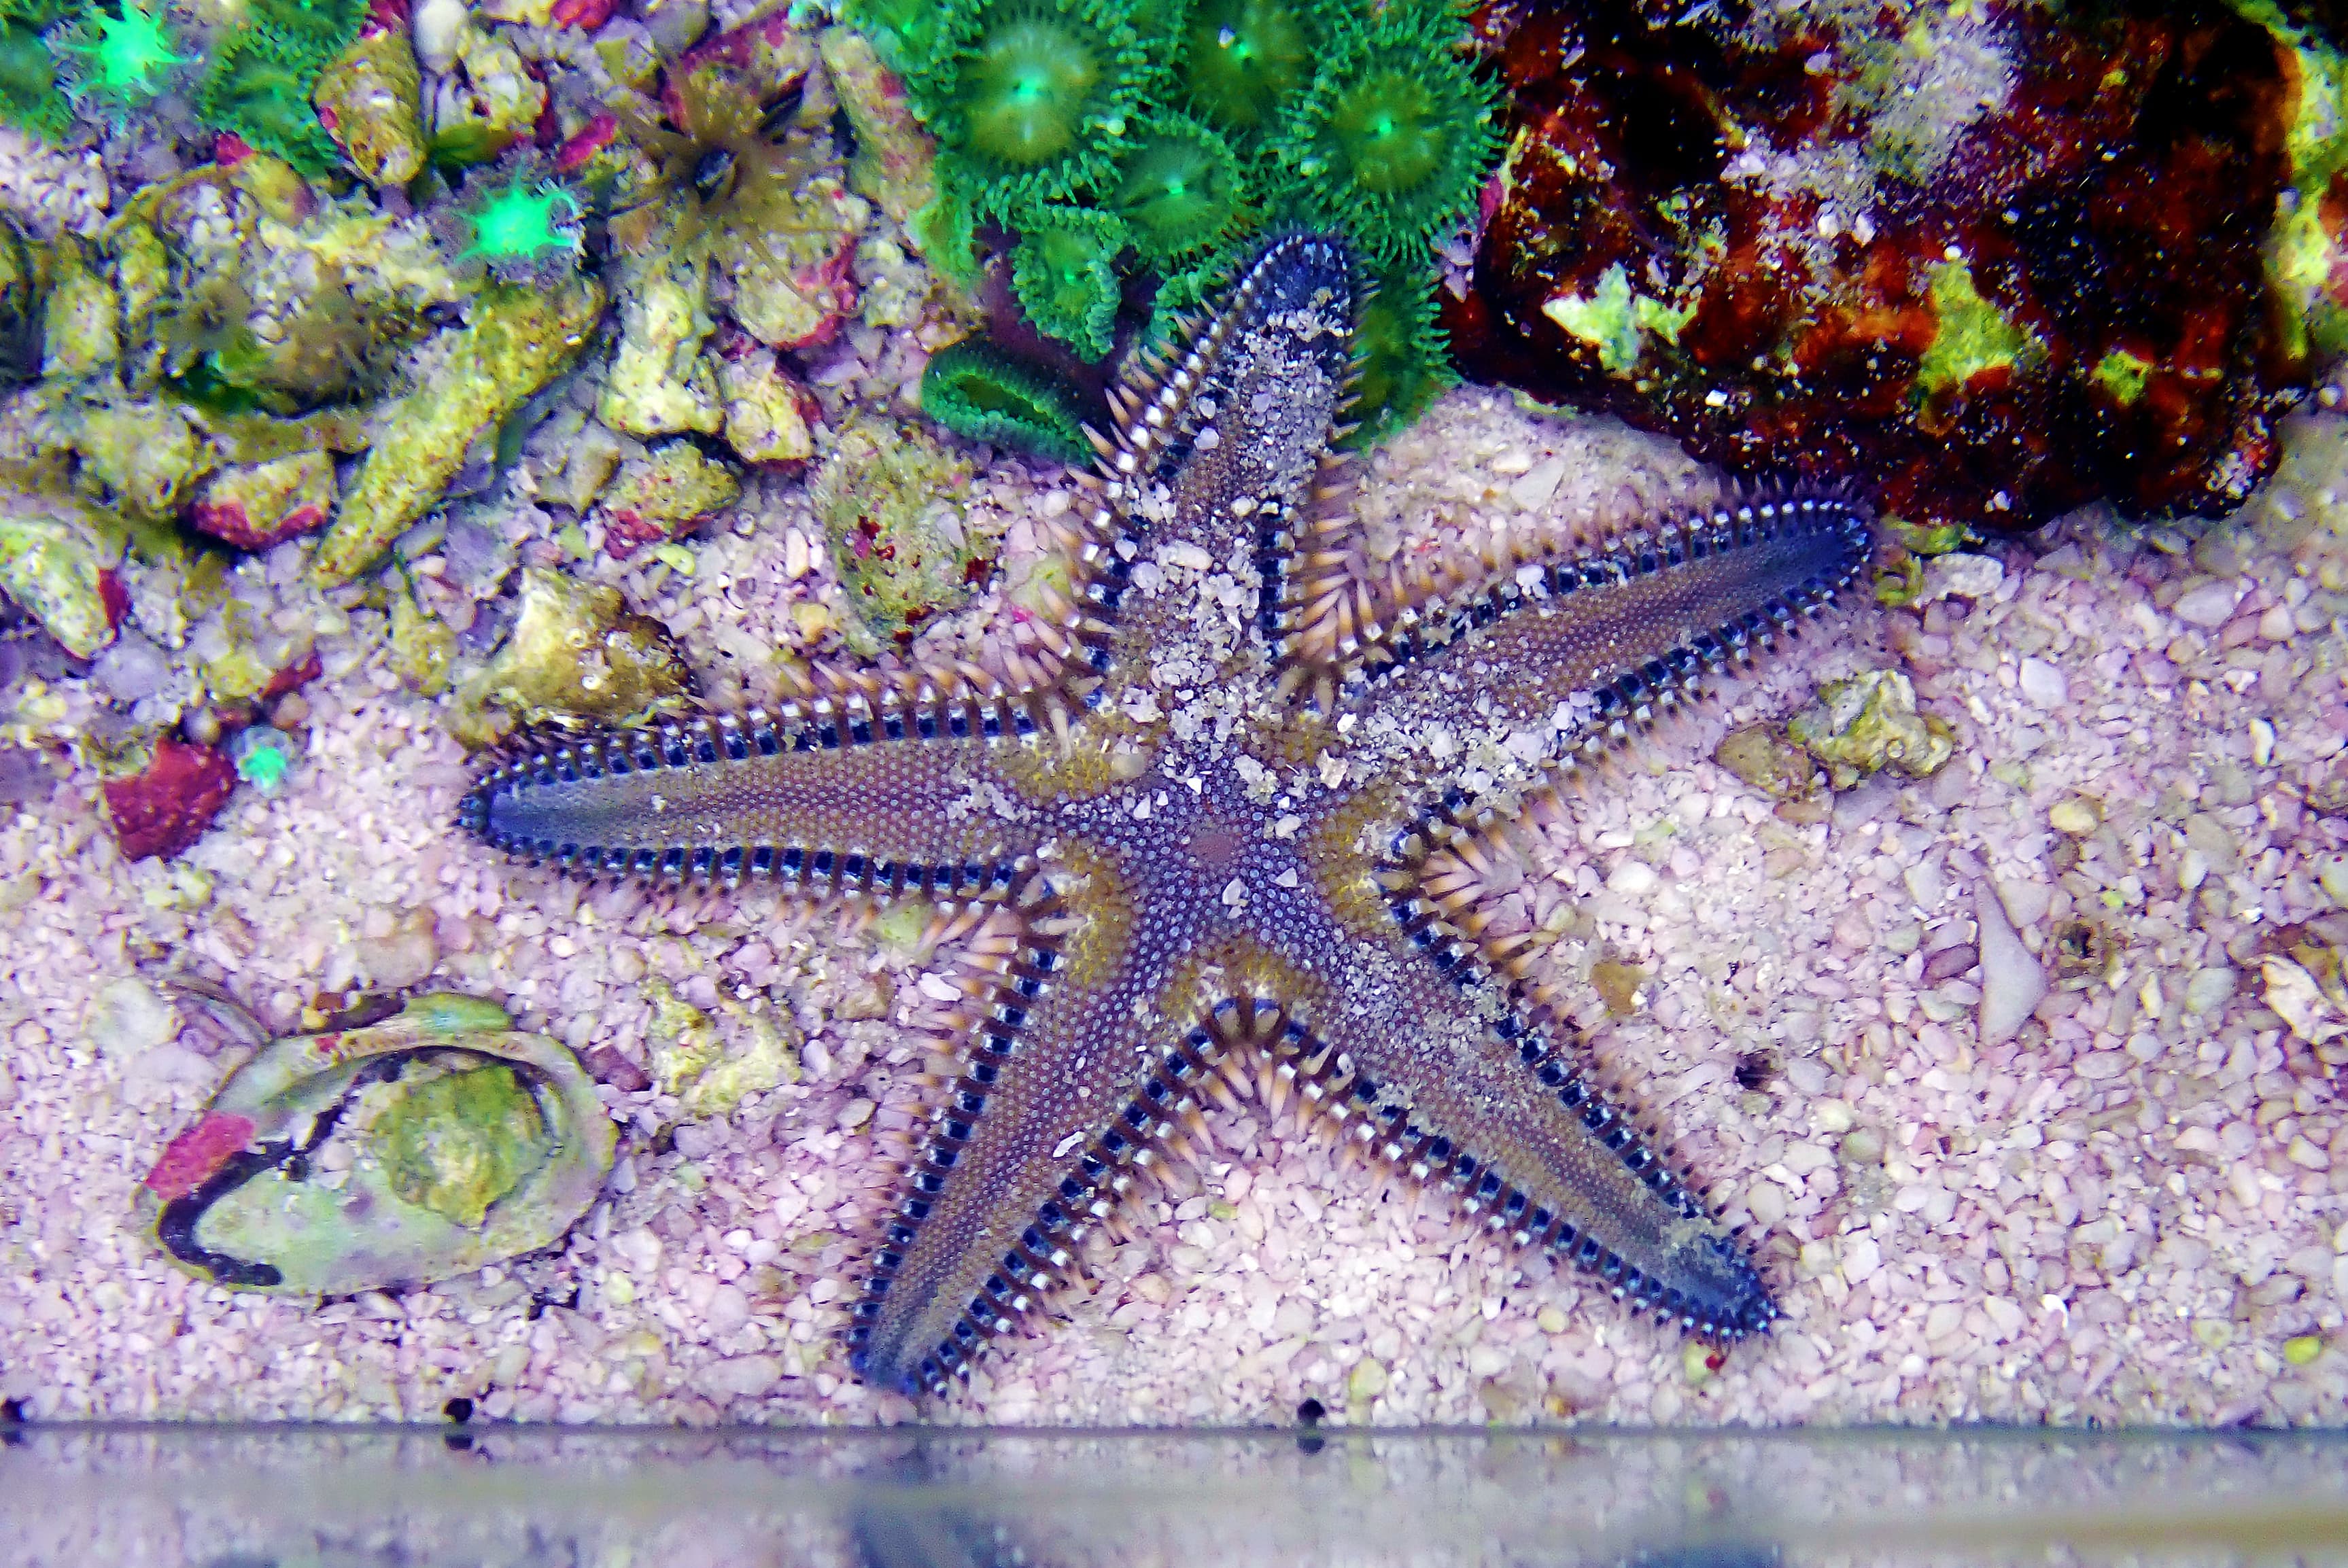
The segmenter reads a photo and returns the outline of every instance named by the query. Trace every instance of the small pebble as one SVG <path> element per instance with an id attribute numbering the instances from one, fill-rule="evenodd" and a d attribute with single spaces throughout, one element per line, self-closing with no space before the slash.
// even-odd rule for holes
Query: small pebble
<path id="1" fill-rule="evenodd" d="M 2065 706 L 2068 701 L 2067 682 L 2061 671 L 2046 661 L 2035 657 L 2024 659 L 2020 669 L 2019 683 L 2024 696 L 2035 707 L 2042 710 L 2053 710 Z"/>
<path id="2" fill-rule="evenodd" d="M 2046 995 L 2048 984 L 2044 970 L 2013 929 L 1992 887 L 1978 889 L 1975 899 L 1981 965 L 1979 1018 L 1982 1045 L 1994 1046 L 2012 1039 Z"/>
<path id="3" fill-rule="evenodd" d="M 2237 973 L 2231 967 L 2218 966 L 2199 969 L 2186 986 L 2185 1003 L 2188 1011 L 2197 1014 L 2205 1014 L 2220 1009 L 2232 995 L 2237 985 Z"/>
<path id="4" fill-rule="evenodd" d="M 2303 1368 L 2313 1364 L 2322 1354 L 2325 1343 L 2320 1335 L 2307 1334 L 2295 1337 L 2286 1341 L 2282 1348 L 2282 1358 L 2287 1364 L 2295 1368 Z"/>
<path id="5" fill-rule="evenodd" d="M 1658 884 L 1659 879 L 1654 870 L 1643 861 L 1634 857 L 1624 860 L 1609 876 L 1607 886 L 1612 891 L 1624 897 L 1638 897 L 1651 892 Z"/>
<path id="6" fill-rule="evenodd" d="M 2049 810 L 2048 820 L 2051 826 L 2070 836 L 2082 837 L 2093 833 L 2100 824 L 2100 817 L 2091 804 L 2082 797 L 2073 796 L 2058 803 Z"/>
<path id="7" fill-rule="evenodd" d="M 2209 582 L 2186 592 L 2172 605 L 2172 613 L 2179 620 L 2203 630 L 2215 630 L 2224 625 L 2230 617 L 2241 596 L 2236 583 L 2229 579 Z"/>

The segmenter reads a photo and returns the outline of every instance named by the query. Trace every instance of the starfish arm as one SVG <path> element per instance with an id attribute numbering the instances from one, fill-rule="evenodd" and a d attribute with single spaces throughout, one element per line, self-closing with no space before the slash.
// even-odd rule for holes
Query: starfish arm
<path id="1" fill-rule="evenodd" d="M 1145 681 L 1152 666 L 1193 655 L 1218 665 L 1231 657 L 1241 635 L 1279 603 L 1278 569 L 1335 462 L 1327 450 L 1331 429 L 1351 393 L 1354 290 L 1351 261 L 1343 246 L 1323 235 L 1299 234 L 1273 243 L 1237 279 L 1223 305 L 1200 325 L 1176 360 L 1141 365 L 1111 394 L 1118 415 L 1114 440 L 1101 440 L 1103 475 L 1091 489 L 1085 537 L 1075 552 L 1085 615 L 1079 632 L 1092 646 L 1094 669 Z"/>
<path id="2" fill-rule="evenodd" d="M 1551 1248 L 1630 1298 L 1697 1332 L 1734 1338 L 1766 1327 L 1776 1312 L 1756 1270 L 1731 1236 L 1642 1133 L 1578 1071 L 1579 1037 L 1414 886 L 1390 893 L 1352 860 L 1329 858 L 1325 841 L 1306 850 L 1319 887 L 1267 910 L 1263 927 L 1282 962 L 1254 977 L 1253 1011 L 1284 1010 L 1282 1026 L 1254 1030 L 1282 1074 L 1385 1163 L 1422 1182 L 1447 1184 L 1520 1244 Z"/>
<path id="3" fill-rule="evenodd" d="M 1873 548 L 1869 520 L 1862 509 L 1837 496 L 1800 495 L 1735 503 L 1584 545 L 1549 551 L 1484 584 L 1459 589 L 1377 630 L 1375 648 L 1359 665 L 1365 705 L 1408 725 L 1448 724 L 1460 735 L 1486 727 L 1549 723 L 1574 743 L 1620 737 L 1622 726 L 1690 693 L 1705 672 L 1758 654 L 1802 615 L 1818 612 L 1857 580 Z"/>
<path id="4" fill-rule="evenodd" d="M 1401 833 L 1377 847 L 1408 863 L 1459 829 L 1492 820 L 1507 794 L 1545 784 L 1560 769 L 1600 754 L 1665 710 L 1695 697 L 1707 675 L 1766 653 L 1804 617 L 1819 614 L 1860 578 L 1873 545 L 1866 514 L 1838 497 L 1805 496 L 1732 507 L 1616 539 L 1609 548 L 1535 565 L 1390 643 L 1395 661 L 1365 679 L 1359 692 L 1372 756 L 1363 759 L 1365 771 L 1381 772 L 1389 801 L 1414 803 L 1392 823 Z"/>
<path id="5" fill-rule="evenodd" d="M 459 807 L 458 825 L 507 852 L 591 873 L 710 877 L 772 876 L 812 893 L 1002 897 L 1047 827 L 1020 800 L 1004 767 L 1049 744 L 1023 708 L 975 701 L 946 709 L 882 710 L 820 702 L 781 720 L 758 713 L 681 721 L 654 728 L 531 738 L 479 781 Z"/>
<path id="6" fill-rule="evenodd" d="M 1013 1327 L 1074 1271 L 1076 1247 L 1094 1220 L 1111 1212 L 1179 1110 L 1218 1049 L 1191 1009 L 1182 1018 L 1158 1012 L 1180 945 L 1159 921 L 1152 933 L 1132 890 L 1108 866 L 1079 856 L 1082 870 L 1062 866 L 1036 876 L 1021 890 L 1023 926 L 994 977 L 968 988 L 961 1067 L 872 1257 L 850 1335 L 855 1366 L 869 1381 L 911 1393 L 941 1392 L 986 1338 Z"/>

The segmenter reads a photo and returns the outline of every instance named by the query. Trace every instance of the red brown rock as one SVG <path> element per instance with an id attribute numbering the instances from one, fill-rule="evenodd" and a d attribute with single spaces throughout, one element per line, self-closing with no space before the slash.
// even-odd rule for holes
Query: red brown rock
<path id="1" fill-rule="evenodd" d="M 2134 514 L 2230 510 L 2273 463 L 2272 423 L 2310 379 L 2308 342 L 2277 292 L 2268 237 L 2296 200 L 2292 151 L 2311 57 L 2284 35 L 2214 1 L 2074 13 L 1995 1 L 1941 11 L 1586 5 L 1543 8 L 1509 32 L 1500 56 L 1510 104 L 1509 151 L 1481 238 L 1473 291 L 1445 309 L 1461 369 L 1549 400 L 1604 408 L 1730 468 L 1853 482 L 1910 524 L 2026 527 L 2100 497 Z"/>
<path id="2" fill-rule="evenodd" d="M 102 787 L 107 815 L 122 854 L 130 860 L 177 856 L 202 835 L 235 787 L 236 774 L 232 763 L 220 748 L 196 745 L 168 736 L 158 740 L 144 768 L 136 774 L 107 781 Z"/>

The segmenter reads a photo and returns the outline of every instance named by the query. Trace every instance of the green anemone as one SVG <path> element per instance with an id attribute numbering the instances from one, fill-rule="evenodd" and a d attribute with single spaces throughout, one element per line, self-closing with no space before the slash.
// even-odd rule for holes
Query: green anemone
<path id="1" fill-rule="evenodd" d="M 1208 127 L 1185 116 L 1170 114 L 1159 118 L 1136 142 L 1120 163 L 1107 202 L 1130 226 L 1136 248 L 1147 261 L 1172 261 L 1203 250 L 1224 237 L 1243 218 L 1246 189 L 1240 160 L 1224 138 Z"/>
<path id="2" fill-rule="evenodd" d="M 921 391 L 923 412 L 958 435 L 1078 466 L 1090 460 L 1091 447 L 1084 434 L 1084 407 L 1080 395 L 1059 378 L 1040 368 L 1004 354 L 991 344 L 973 338 L 951 345 L 932 358 L 923 374 Z"/>
<path id="3" fill-rule="evenodd" d="M 1314 61 L 1331 27 L 1331 13 L 1324 0 L 1200 0 L 1182 24 L 1175 70 L 1196 112 L 1219 129 L 1245 138 L 1269 134 L 1312 78 Z"/>
<path id="4" fill-rule="evenodd" d="M 942 143 L 958 151 L 976 175 L 992 186 L 991 205 L 1007 208 L 1065 196 L 1106 176 L 1137 108 L 1146 63 L 1122 7 L 1113 0 L 988 0 L 956 30 L 953 56 L 938 70 L 932 117 Z"/>
<path id="5" fill-rule="evenodd" d="M 321 175 L 337 164 L 341 152 L 318 119 L 310 97 L 319 63 L 289 53 L 284 46 L 253 27 L 236 33 L 216 49 L 197 97 L 197 116 L 207 126 L 234 134 L 256 149 L 273 154 L 306 174 Z"/>
<path id="6" fill-rule="evenodd" d="M 1013 259 L 1012 276 L 1014 292 L 1026 317 L 1040 331 L 1072 345 L 1087 360 L 1098 360 L 1113 347 L 1113 327 L 1121 290 L 1112 263 L 1129 241 L 1127 226 L 1112 214 L 1080 208 L 1040 208 L 1030 213 Z"/>
<path id="7" fill-rule="evenodd" d="M 96 7 L 57 39 L 58 55 L 67 67 L 77 97 L 118 112 L 136 108 L 159 97 L 178 67 L 190 64 L 190 57 L 175 52 L 176 36 L 159 8 L 151 11 L 136 0 L 123 0 L 116 15 Z"/>
<path id="8" fill-rule="evenodd" d="M 1457 377 L 1450 365 L 1442 335 L 1436 324 L 1435 278 L 1423 265 L 1389 269 L 1378 278 L 1376 292 L 1363 308 L 1356 327 L 1354 352 L 1362 364 L 1354 401 L 1346 417 L 1359 425 L 1342 444 L 1355 450 L 1371 447 L 1413 423 Z"/>
<path id="9" fill-rule="evenodd" d="M 462 258 L 479 261 L 503 282 L 551 286 L 575 268 L 582 255 L 583 200 L 567 184 L 543 177 L 535 160 L 525 160 L 496 175 L 479 175 L 458 220 L 463 235 Z"/>
<path id="10" fill-rule="evenodd" d="M 1275 149 L 1297 210 L 1311 224 L 1344 231 L 1374 261 L 1394 263 L 1423 258 L 1429 242 L 1445 228 L 1468 215 L 1497 150 L 1492 91 L 1454 51 L 1464 24 L 1441 0 L 1399 0 L 1375 19 L 1338 28 L 1310 89 L 1282 127 Z"/>

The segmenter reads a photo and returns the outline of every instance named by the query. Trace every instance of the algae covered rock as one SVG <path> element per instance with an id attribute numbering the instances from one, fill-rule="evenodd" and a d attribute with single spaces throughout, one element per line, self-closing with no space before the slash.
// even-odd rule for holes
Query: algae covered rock
<path id="1" fill-rule="evenodd" d="M 1953 733 L 1945 722 L 1917 711 L 1915 691 L 1908 677 L 1895 671 L 1876 671 L 1820 685 L 1817 703 L 1788 721 L 1787 734 L 1828 767 L 1835 789 L 1843 789 L 1888 766 L 1910 778 L 1927 777 L 1949 761 L 1954 751 Z"/>
<path id="2" fill-rule="evenodd" d="M 870 216 L 869 206 L 827 170 L 810 168 L 788 188 L 777 181 L 770 200 L 751 205 L 729 225 L 707 237 L 708 253 L 730 285 L 726 302 L 730 315 L 752 336 L 776 349 L 804 349 L 829 342 L 856 303 L 851 273 L 855 244 Z"/>
<path id="3" fill-rule="evenodd" d="M 902 80 L 882 65 L 870 42 L 850 27 L 828 27 L 818 39 L 822 57 L 855 137 L 856 149 L 848 166 L 849 182 L 855 192 L 870 200 L 901 227 L 936 198 L 935 143 L 913 115 Z"/>
<path id="4" fill-rule="evenodd" d="M 459 696 L 460 739 L 486 739 L 499 725 L 482 710 L 493 705 L 521 723 L 586 721 L 609 726 L 635 723 L 683 707 L 690 692 L 690 671 L 664 627 L 654 620 L 625 611 L 619 590 L 608 585 L 579 582 L 541 568 L 523 571 L 520 609 L 512 631 L 484 671 L 466 685 Z"/>
<path id="5" fill-rule="evenodd" d="M 809 498 L 826 529 L 839 574 L 862 628 L 875 640 L 903 638 L 922 620 L 962 601 L 977 553 L 964 529 L 960 501 L 973 473 L 969 464 L 916 429 L 867 420 L 843 431 L 838 447 L 809 485 Z"/>
<path id="6" fill-rule="evenodd" d="M 396 1017 L 369 1027 L 275 1040 L 228 1077 L 201 1117 L 163 1149 L 135 1200 L 147 1231 L 176 1266 L 224 1286 L 288 1295 L 345 1294 L 427 1284 L 556 1244 L 594 1201 L 613 1162 L 617 1134 L 579 1060 L 557 1040 L 515 1030 L 502 1008 L 474 999 L 437 994 L 414 999 Z"/>
<path id="7" fill-rule="evenodd" d="M 811 424 L 818 417 L 819 405 L 801 384 L 781 367 L 774 352 L 760 346 L 720 357 L 717 380 L 725 400 L 724 438 L 745 461 L 761 464 L 799 464 L 811 457 L 815 449 Z"/>
<path id="8" fill-rule="evenodd" d="M 177 856 L 203 834 L 234 789 L 238 774 L 231 759 L 218 748 L 188 743 L 170 735 L 135 746 L 111 761 L 102 792 L 107 819 L 124 857 L 130 860 Z"/>
<path id="9" fill-rule="evenodd" d="M 438 696 L 448 688 L 450 671 L 457 654 L 456 632 L 444 621 L 419 607 L 411 594 L 403 590 L 394 593 L 391 607 L 391 668 L 409 688 L 427 697 Z"/>
<path id="10" fill-rule="evenodd" d="M 91 658 L 111 641 L 128 602 L 112 571 L 121 554 L 122 533 L 118 522 L 71 497 L 36 492 L 0 493 L 0 591 L 36 619 L 57 641 L 77 658 Z"/>
<path id="11" fill-rule="evenodd" d="M 67 380 L 87 379 L 110 371 L 121 352 L 118 326 L 119 298 L 92 249 L 77 236 L 62 234 L 51 248 L 51 278 L 43 315 L 43 377 Z"/>
<path id="12" fill-rule="evenodd" d="M 530 135 L 545 108 L 548 91 L 511 44 L 494 33 L 467 22 L 459 25 L 454 43 L 456 71 L 440 77 L 430 103 L 429 150 L 432 159 L 446 164 L 469 165 L 488 162 Z"/>
<path id="13" fill-rule="evenodd" d="M 242 549 L 261 550 L 324 524 L 332 515 L 337 493 L 334 463 L 328 452 L 314 450 L 258 463 L 232 466 L 213 476 L 198 494 L 191 512 L 192 524 L 200 530 Z"/>
<path id="14" fill-rule="evenodd" d="M 1752 787 L 1778 800 L 1802 799 L 1813 794 L 1818 786 L 1818 769 L 1807 753 L 1767 725 L 1750 725 L 1725 735 L 1716 751 L 1714 759 L 1724 768 Z"/>
<path id="15" fill-rule="evenodd" d="M 107 235 L 123 301 L 125 381 L 136 391 L 170 377 L 210 408 L 252 407 L 289 415 L 374 393 L 393 354 L 437 327 L 470 292 L 418 220 L 394 218 L 364 200 L 324 202 L 290 165 L 255 154 L 227 166 L 207 165 L 139 191 Z"/>
<path id="16" fill-rule="evenodd" d="M 79 409 L 74 420 L 73 443 L 81 458 L 85 474 L 105 483 L 124 512 L 157 521 L 173 517 L 198 484 L 216 466 L 211 454 L 187 415 L 168 402 L 111 403 Z"/>
<path id="17" fill-rule="evenodd" d="M 420 100 L 420 75 L 405 29 L 373 32 L 350 44 L 320 75 L 313 89 L 313 102 L 345 159 L 364 180 L 378 188 L 405 185 L 423 170 L 426 154 Z"/>
<path id="18" fill-rule="evenodd" d="M 644 456 L 625 462 L 602 498 L 606 517 L 606 548 L 615 559 L 625 559 L 642 545 L 663 542 L 678 537 L 702 518 L 730 506 L 739 497 L 740 485 L 730 470 L 707 457 L 690 441 L 669 441 Z"/>
<path id="19" fill-rule="evenodd" d="M 715 326 L 706 311 L 705 269 L 655 261 L 623 266 L 619 302 L 619 343 L 599 399 L 598 417 L 613 430 L 640 436 L 692 432 L 715 435 L 724 425 L 726 416 L 702 345 Z"/>
<path id="20" fill-rule="evenodd" d="M 379 434 L 312 567 L 323 584 L 346 582 L 375 563 L 398 534 L 438 502 L 475 442 L 491 432 L 574 360 L 602 315 L 605 300 L 601 285 L 580 277 L 549 292 L 495 285 L 486 290 L 438 374 L 402 404 Z"/>
<path id="21" fill-rule="evenodd" d="M 42 368 L 43 314 L 46 287 L 47 248 L 31 241 L 11 216 L 0 212 L 0 392 L 39 377 Z"/>

